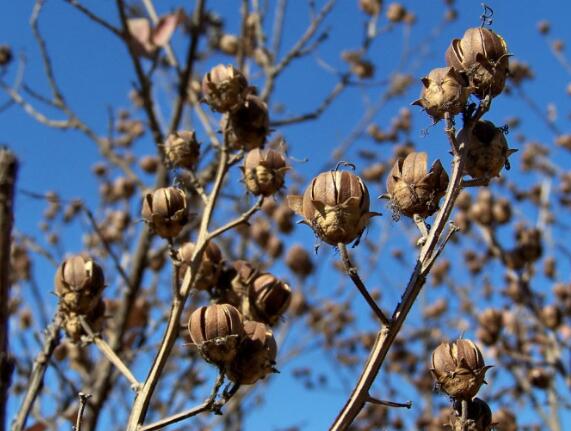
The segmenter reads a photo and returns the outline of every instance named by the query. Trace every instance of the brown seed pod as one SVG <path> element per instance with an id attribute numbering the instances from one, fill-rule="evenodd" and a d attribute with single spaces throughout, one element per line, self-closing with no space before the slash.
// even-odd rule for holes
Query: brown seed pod
<path id="1" fill-rule="evenodd" d="M 465 173 L 475 178 L 491 178 L 499 176 L 500 172 L 505 165 L 509 169 L 508 157 L 518 150 L 513 149 L 509 149 L 503 130 L 496 127 L 491 121 L 478 121 L 470 132 L 466 127 L 460 131 L 457 137 L 458 142 L 463 142 L 466 146 L 466 159 L 464 167 Z"/>
<path id="2" fill-rule="evenodd" d="M 59 297 L 60 307 L 64 310 L 69 310 L 81 314 L 86 314 L 94 309 L 101 297 L 102 292 L 105 286 L 104 275 L 100 266 L 91 259 L 78 255 L 66 259 L 58 268 L 55 275 L 55 293 Z"/>
<path id="3" fill-rule="evenodd" d="M 248 87 L 248 83 L 243 74 L 231 65 L 227 65 L 219 64 L 211 69 L 204 77 L 202 81 L 202 90 L 204 98 L 213 110 L 220 112 L 231 112 L 239 108 L 243 103 L 245 99 Z"/>
<path id="4" fill-rule="evenodd" d="M 468 86 L 468 80 L 453 67 L 434 68 L 426 77 L 422 78 L 423 87 L 420 98 L 411 104 L 423 107 L 429 115 L 433 117 L 433 121 L 436 122 L 442 119 L 445 113 L 449 113 L 452 117 L 464 111 L 471 90 Z"/>
<path id="5" fill-rule="evenodd" d="M 175 167 L 185 168 L 190 170 L 193 169 L 197 162 L 199 157 L 199 144 L 196 138 L 196 133 L 193 131 L 179 131 L 169 135 L 164 146 L 165 155 L 170 164 Z"/>
<path id="6" fill-rule="evenodd" d="M 243 172 L 245 185 L 250 192 L 255 195 L 269 196 L 275 193 L 284 186 L 285 178 L 285 174 L 288 169 L 283 154 L 275 150 L 256 148 L 248 152 L 244 160 Z"/>
<path id="7" fill-rule="evenodd" d="M 561 325 L 563 316 L 562 310 L 555 305 L 548 305 L 543 307 L 541 311 L 541 320 L 544 324 L 544 325 L 553 330 L 557 329 Z"/>
<path id="8" fill-rule="evenodd" d="M 206 247 L 194 282 L 194 287 L 199 290 L 204 290 L 211 289 L 216 285 L 222 269 L 222 253 L 220 249 L 214 242 L 210 241 Z M 179 283 L 183 282 L 185 275 L 193 256 L 195 246 L 192 242 L 187 242 L 178 249 L 178 258 L 181 263 L 177 268 Z"/>
<path id="9" fill-rule="evenodd" d="M 551 384 L 553 377 L 551 373 L 546 370 L 542 368 L 537 367 L 531 369 L 528 374 L 528 379 L 530 384 L 535 387 L 541 389 L 547 389 Z"/>
<path id="10" fill-rule="evenodd" d="M 160 188 L 151 193 L 147 193 L 144 198 L 142 208 L 142 218 L 149 224 L 150 228 L 163 238 L 174 238 L 179 234 L 188 219 L 186 198 L 185 194 L 182 190 L 172 187 Z"/>
<path id="11" fill-rule="evenodd" d="M 460 39 L 454 39 L 446 52 L 446 61 L 448 65 L 466 73 L 468 77 L 470 85 L 477 96 L 483 98 L 488 95 L 494 97 L 501 93 L 505 85 L 505 81 L 509 65 L 509 56 L 505 40 L 499 35 L 484 27 L 469 28 Z"/>
<path id="12" fill-rule="evenodd" d="M 308 252 L 299 244 L 294 244 L 289 250 L 284 261 L 291 271 L 302 278 L 306 278 L 308 276 L 312 273 L 314 269 L 314 265 Z"/>
<path id="13" fill-rule="evenodd" d="M 74 310 L 65 310 L 62 314 L 63 320 L 62 325 L 67 336 L 74 342 L 79 342 L 82 336 L 87 335 L 85 332 L 81 323 L 82 317 L 94 332 L 100 332 L 103 328 L 105 320 L 105 311 L 106 309 L 104 300 L 99 299 L 95 304 L 94 308 L 87 313 L 81 312 L 77 312 Z"/>
<path id="14" fill-rule="evenodd" d="M 429 171 L 427 171 L 427 154 L 423 152 L 418 153 L 412 152 L 404 159 L 399 159 L 393 167 L 387 178 L 387 189 L 388 193 L 385 197 L 389 198 L 396 214 L 403 214 L 411 218 L 416 214 L 422 217 L 427 217 L 433 214 L 438 208 L 439 201 L 445 193 L 449 179 L 439 160 L 435 161 Z"/>
<path id="15" fill-rule="evenodd" d="M 266 103 L 260 98 L 254 95 L 250 94 L 245 99 L 244 103 L 235 110 L 229 114 L 224 116 L 221 121 L 221 128 L 225 134 L 225 139 L 231 148 L 249 150 L 262 147 L 269 132 L 269 115 Z"/>
<path id="16" fill-rule="evenodd" d="M 407 14 L 407 11 L 403 5 L 399 3 L 392 3 L 388 5 L 386 13 L 387 19 L 392 22 L 400 22 L 404 20 Z"/>
<path id="17" fill-rule="evenodd" d="M 257 320 L 261 320 L 270 325 L 274 325 L 287 309 L 291 301 L 291 288 L 285 283 L 278 279 L 272 274 L 267 273 L 260 275 L 254 279 L 253 283 L 250 284 L 249 293 L 250 304 L 253 312 Z"/>
<path id="18" fill-rule="evenodd" d="M 0 67 L 8 65 L 12 60 L 13 57 L 12 50 L 9 45 L 0 45 Z"/>
<path id="19" fill-rule="evenodd" d="M 381 214 L 369 211 L 370 200 L 368 191 L 361 178 L 349 172 L 336 170 L 322 173 L 315 177 L 305 191 L 303 196 L 291 195 L 287 196 L 288 206 L 296 213 L 304 218 L 305 223 L 309 225 L 320 239 L 332 245 L 340 243 L 346 244 L 358 239 L 366 227 L 371 217 Z"/>
<path id="20" fill-rule="evenodd" d="M 227 304 L 213 304 L 208 306 L 200 307 L 191 314 L 188 325 L 188 329 L 193 343 L 197 346 L 201 354 L 206 361 L 219 365 L 227 364 L 232 362 L 236 356 L 239 344 L 243 335 L 242 317 L 239 311 L 231 305 Z"/>
<path id="21" fill-rule="evenodd" d="M 459 399 L 471 400 L 476 394 L 481 386 L 484 382 L 485 374 L 490 367 L 485 365 L 483 357 L 479 349 L 472 341 L 464 339 L 459 339 L 450 343 L 445 342 L 439 345 L 434 351 L 432 355 L 432 369 L 430 370 L 441 389 L 451 397 Z"/>
<path id="22" fill-rule="evenodd" d="M 359 0 L 359 6 L 361 10 L 365 13 L 370 16 L 375 16 L 379 14 L 381 10 L 382 6 L 382 0 Z"/>
<path id="23" fill-rule="evenodd" d="M 504 407 L 494 412 L 492 418 L 492 422 L 495 428 L 499 431 L 517 431 L 518 429 L 516 417 L 514 413 L 510 410 Z"/>
<path id="24" fill-rule="evenodd" d="M 220 38 L 218 42 L 218 48 L 225 54 L 233 56 L 238 53 L 240 40 L 236 35 L 230 34 L 223 34 Z"/>
<path id="25" fill-rule="evenodd" d="M 503 313 L 499 310 L 491 308 L 486 308 L 478 317 L 480 327 L 477 332 L 478 338 L 484 344 L 489 346 L 496 343 L 500 335 L 503 328 Z"/>
<path id="26" fill-rule="evenodd" d="M 463 420 L 462 407 L 463 407 L 461 401 L 457 400 L 454 403 L 454 408 L 457 414 L 450 417 L 450 426 L 452 427 L 452 431 L 490 431 L 492 424 L 492 412 L 488 404 L 479 398 L 475 398 L 472 400 L 468 400 L 467 408 L 466 420 Z"/>
<path id="27" fill-rule="evenodd" d="M 244 338 L 240 345 L 238 354 L 234 360 L 227 369 L 227 374 L 229 379 L 234 382 L 240 384 L 250 385 L 265 377 L 269 374 L 276 371 L 274 367 L 277 354 L 277 345 L 271 330 L 267 326 L 262 323 L 254 321 L 244 321 Z"/>
<path id="28" fill-rule="evenodd" d="M 294 212 L 284 203 L 277 207 L 272 216 L 273 219 L 279 231 L 283 233 L 289 233 L 293 230 L 294 226 L 293 220 Z"/>

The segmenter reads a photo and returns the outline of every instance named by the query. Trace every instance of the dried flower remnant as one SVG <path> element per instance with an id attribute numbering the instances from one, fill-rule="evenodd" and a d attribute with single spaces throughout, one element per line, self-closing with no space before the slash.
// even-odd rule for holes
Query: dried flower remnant
<path id="1" fill-rule="evenodd" d="M 434 351 L 432 355 L 432 367 L 430 371 L 441 389 L 450 396 L 454 398 L 468 400 L 472 399 L 485 381 L 484 380 L 486 371 L 491 367 L 485 365 L 482 354 L 479 349 L 471 340 L 459 339 L 451 343 L 445 342 L 439 345 Z"/>
<path id="2" fill-rule="evenodd" d="M 233 112 L 224 116 L 221 121 L 221 128 L 225 134 L 225 138 L 229 146 L 234 149 L 239 149 L 250 150 L 261 147 L 265 144 L 266 138 L 270 131 L 269 126 L 269 115 L 267 105 L 262 99 L 254 95 L 248 95 L 245 99 L 242 105 Z"/>
<path id="3" fill-rule="evenodd" d="M 464 168 L 466 174 L 476 178 L 491 178 L 499 176 L 501 171 L 504 166 L 509 170 L 509 163 L 508 158 L 517 150 L 508 148 L 504 130 L 495 126 L 491 121 L 478 121 L 471 130 L 465 127 L 459 133 L 457 138 L 458 142 L 464 142 L 466 146 L 466 159 Z"/>
<path id="4" fill-rule="evenodd" d="M 262 323 L 254 321 L 244 321 L 244 337 L 239 347 L 238 353 L 236 357 L 228 367 L 227 371 L 229 379 L 239 384 L 251 385 L 259 380 L 264 378 L 269 374 L 276 371 L 275 366 L 275 362 L 277 354 L 277 345 L 271 330 L 267 326 Z"/>
<path id="5" fill-rule="evenodd" d="M 200 151 L 199 148 L 199 144 L 196 138 L 196 133 L 193 131 L 179 131 L 169 135 L 164 146 L 165 155 L 168 161 L 173 166 L 188 169 L 193 169 L 198 160 Z"/>
<path id="6" fill-rule="evenodd" d="M 374 16 L 379 15 L 379 14 L 381 10 L 383 1 L 381 0 L 359 0 L 359 6 L 361 10 L 365 13 L 370 16 Z"/>
<path id="7" fill-rule="evenodd" d="M 256 320 L 260 320 L 270 325 L 274 325 L 287 309 L 291 301 L 292 294 L 291 289 L 288 285 L 271 274 L 268 273 L 257 276 L 250 285 L 249 292 L 250 306 Z"/>
<path id="8" fill-rule="evenodd" d="M 394 23 L 397 23 L 403 21 L 407 15 L 407 11 L 403 5 L 399 3 L 390 3 L 387 8 L 386 15 L 388 20 Z"/>
<path id="9" fill-rule="evenodd" d="M 370 78 L 374 75 L 375 67 L 373 63 L 367 60 L 363 59 L 361 52 L 357 51 L 343 51 L 341 54 L 341 58 L 349 64 L 351 72 L 356 76 L 361 79 L 365 79 Z"/>
<path id="10" fill-rule="evenodd" d="M 477 96 L 481 98 L 488 96 L 494 97 L 501 93 L 504 87 L 509 65 L 509 56 L 505 40 L 499 35 L 484 27 L 468 28 L 461 39 L 454 39 L 446 52 L 446 61 L 448 65 L 459 71 L 465 72 L 468 77 L 470 85 Z"/>
<path id="11" fill-rule="evenodd" d="M 206 103 L 215 111 L 224 113 L 233 111 L 237 109 L 244 103 L 246 96 L 248 87 L 248 83 L 243 74 L 231 65 L 227 65 L 219 64 L 211 69 L 204 77 L 202 81 L 202 90 Z"/>
<path id="12" fill-rule="evenodd" d="M 445 194 L 449 179 L 439 160 L 435 161 L 428 172 L 427 167 L 427 154 L 423 152 L 418 153 L 414 152 L 402 159 L 398 159 L 387 178 L 387 188 L 388 194 L 382 196 L 390 199 L 396 215 L 402 214 L 411 218 L 416 214 L 424 218 L 433 214 L 438 208 L 439 201 Z"/>
<path id="13" fill-rule="evenodd" d="M 192 341 L 198 348 L 201 354 L 205 360 L 220 366 L 232 362 L 236 356 L 243 333 L 242 317 L 239 311 L 231 305 L 227 304 L 212 304 L 212 305 L 201 307 L 194 311 L 189 319 L 188 328 Z"/>
<path id="14" fill-rule="evenodd" d="M 262 150 L 257 148 L 250 151 L 245 157 L 243 169 L 245 185 L 250 192 L 255 195 L 269 196 L 277 192 L 284 186 L 285 180 L 285 175 L 288 169 L 283 154 L 276 150 L 268 149 Z"/>
<path id="15" fill-rule="evenodd" d="M 416 105 L 423 107 L 429 115 L 433 117 L 434 122 L 441 120 L 447 112 L 452 116 L 456 115 L 464 111 L 471 90 L 465 77 L 452 67 L 446 67 L 434 69 L 424 78 L 422 78 L 423 87 L 420 98 L 412 103 Z"/>
<path id="16" fill-rule="evenodd" d="M 211 289 L 216 285 L 222 269 L 222 253 L 220 249 L 214 242 L 210 241 L 204 251 L 198 271 L 196 275 L 193 287 L 199 290 L 204 290 Z M 178 258 L 181 264 L 177 267 L 179 283 L 183 281 L 187 270 L 191 262 L 195 247 L 193 243 L 187 242 L 178 249 Z"/>
<path id="17" fill-rule="evenodd" d="M 287 197 L 289 207 L 296 213 L 304 218 L 304 222 L 312 228 L 318 237 L 327 243 L 333 245 L 340 243 L 346 244 L 358 239 L 363 232 L 371 218 L 380 214 L 369 211 L 370 200 L 367 188 L 359 176 L 349 172 L 336 170 L 334 171 L 324 172 L 315 177 L 305 191 L 303 196 L 291 195 Z"/>
<path id="18" fill-rule="evenodd" d="M 167 239 L 176 237 L 180 232 L 188 219 L 187 206 L 185 193 L 181 190 L 173 187 L 160 188 L 151 193 L 146 194 L 143 201 L 142 212 L 143 219 L 149 224 L 150 228 L 160 236 Z"/>

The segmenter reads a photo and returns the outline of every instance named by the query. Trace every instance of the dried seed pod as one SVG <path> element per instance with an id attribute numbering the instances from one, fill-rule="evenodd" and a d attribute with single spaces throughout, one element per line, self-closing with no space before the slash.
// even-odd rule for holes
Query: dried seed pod
<path id="1" fill-rule="evenodd" d="M 0 67 L 8 65 L 12 60 L 13 56 L 10 46 L 6 45 L 0 45 Z"/>
<path id="2" fill-rule="evenodd" d="M 379 14 L 381 10 L 382 6 L 382 0 L 359 0 L 359 6 L 363 12 L 370 16 L 375 16 Z"/>
<path id="3" fill-rule="evenodd" d="M 238 53 L 240 40 L 236 35 L 230 34 L 223 34 L 220 38 L 218 42 L 218 48 L 225 54 L 233 56 Z"/>
<path id="4" fill-rule="evenodd" d="M 172 166 L 192 170 L 197 163 L 199 156 L 199 144 L 196 138 L 196 133 L 193 131 L 179 131 L 169 135 L 165 143 L 164 148 L 165 154 L 167 159 Z"/>
<path id="5" fill-rule="evenodd" d="M 294 244 L 289 250 L 286 256 L 285 261 L 286 265 L 290 268 L 291 271 L 302 278 L 305 278 L 313 272 L 314 266 L 310 256 L 308 252 L 299 244 Z"/>
<path id="6" fill-rule="evenodd" d="M 341 54 L 341 58 L 349 64 L 351 72 L 356 76 L 361 79 L 365 79 L 370 78 L 374 75 L 375 67 L 373 63 L 367 60 L 362 57 L 362 53 L 358 51 L 343 51 Z"/>
<path id="7" fill-rule="evenodd" d="M 248 83 L 243 74 L 231 65 L 227 65 L 219 64 L 211 69 L 204 77 L 202 81 L 202 91 L 205 99 L 212 109 L 219 112 L 231 112 L 239 108 L 243 103 L 245 99 L 248 87 Z"/>
<path id="8" fill-rule="evenodd" d="M 146 194 L 143 201 L 142 212 L 143 219 L 149 224 L 150 228 L 163 238 L 174 238 L 179 234 L 188 219 L 186 198 L 185 194 L 182 190 L 172 187 L 160 188 L 151 193 Z"/>
<path id="9" fill-rule="evenodd" d="M 368 191 L 361 178 L 349 172 L 336 170 L 322 173 L 315 177 L 305 191 L 303 196 L 289 195 L 287 199 L 289 208 L 304 218 L 305 223 L 311 227 L 319 238 L 328 243 L 334 245 L 341 243 L 346 244 L 358 239 L 366 227 L 371 217 L 380 214 L 369 211 L 370 200 Z"/>
<path id="10" fill-rule="evenodd" d="M 283 154 L 275 150 L 256 148 L 248 152 L 244 160 L 243 172 L 245 185 L 250 192 L 255 195 L 269 196 L 275 193 L 284 186 L 285 179 L 285 174 L 288 169 Z"/>
<path id="11" fill-rule="evenodd" d="M 82 317 L 94 332 L 100 332 L 103 328 L 105 318 L 105 303 L 103 300 L 99 299 L 95 304 L 93 309 L 86 313 L 73 310 L 65 310 L 62 314 L 63 320 L 62 324 L 67 336 L 74 342 L 79 342 L 82 336 L 87 335 L 84 330 L 81 321 Z"/>
<path id="12" fill-rule="evenodd" d="M 463 142 L 466 146 L 466 159 L 464 167 L 465 173 L 475 178 L 491 178 L 499 176 L 500 172 L 504 166 L 509 169 L 508 157 L 518 150 L 513 149 L 509 149 L 503 130 L 497 127 L 490 121 L 478 121 L 473 127 L 471 131 L 465 128 L 460 131 L 457 137 L 458 142 Z"/>
<path id="13" fill-rule="evenodd" d="M 478 194 L 476 201 L 469 209 L 468 213 L 471 219 L 475 221 L 479 224 L 483 226 L 491 226 L 494 221 L 494 217 L 493 208 L 494 200 L 492 192 L 487 188 L 482 188 Z"/>
<path id="14" fill-rule="evenodd" d="M 403 5 L 399 3 L 392 3 L 388 5 L 386 13 L 387 19 L 392 22 L 399 22 L 403 21 L 407 14 L 407 11 Z"/>
<path id="15" fill-rule="evenodd" d="M 103 290 L 105 286 L 104 275 L 100 266 L 91 259 L 78 255 L 66 259 L 58 268 L 55 275 L 55 290 L 56 294 L 59 298 L 60 306 L 63 310 L 69 310 L 81 314 L 86 314 L 94 309 L 100 299 Z"/>
<path id="16" fill-rule="evenodd" d="M 244 321 L 244 338 L 240 345 L 238 354 L 234 360 L 227 369 L 228 378 L 234 382 L 240 384 L 250 385 L 265 377 L 269 374 L 276 371 L 274 367 L 277 354 L 277 345 L 271 330 L 267 326 L 262 323 L 254 321 Z"/>
<path id="17" fill-rule="evenodd" d="M 553 330 L 557 329 L 561 324 L 563 316 L 562 310 L 555 305 L 548 305 L 543 307 L 541 311 L 541 319 L 545 326 Z"/>
<path id="18" fill-rule="evenodd" d="M 213 304 L 208 306 L 200 307 L 191 314 L 188 325 L 188 329 L 193 343 L 197 346 L 201 354 L 206 361 L 219 365 L 227 364 L 232 362 L 236 356 L 239 344 L 243 335 L 242 317 L 239 311 L 231 305 L 227 304 Z"/>
<path id="19" fill-rule="evenodd" d="M 461 401 L 457 400 L 454 403 L 454 408 L 456 412 L 456 415 L 451 416 L 450 424 L 452 428 L 452 431 L 490 431 L 492 424 L 492 412 L 488 404 L 479 398 L 475 398 L 472 400 L 468 400 L 466 420 L 462 420 L 462 405 Z"/>
<path id="20" fill-rule="evenodd" d="M 433 121 L 436 122 L 442 119 L 445 113 L 449 113 L 452 117 L 464 111 L 471 90 L 468 86 L 468 80 L 453 67 L 435 68 L 429 73 L 427 77 L 422 78 L 423 87 L 420 98 L 411 104 L 423 107 L 429 115 L 433 117 Z"/>
<path id="21" fill-rule="evenodd" d="M 478 317 L 480 327 L 477 332 L 478 339 L 488 346 L 496 343 L 500 335 L 503 328 L 503 313 L 499 310 L 491 308 L 486 308 Z"/>
<path id="22" fill-rule="evenodd" d="M 501 431 L 518 431 L 517 420 L 515 414 L 510 410 L 504 407 L 503 407 L 498 410 L 494 412 L 492 418 L 492 422 L 496 430 Z"/>
<path id="23" fill-rule="evenodd" d="M 524 263 L 531 263 L 537 261 L 542 255 L 543 251 L 541 230 L 534 228 L 519 228 L 516 233 L 516 247 L 515 249 L 520 256 Z"/>
<path id="24" fill-rule="evenodd" d="M 470 400 L 474 397 L 484 382 L 485 374 L 490 367 L 485 365 L 483 357 L 479 349 L 472 341 L 464 339 L 459 339 L 450 343 L 445 342 L 439 345 L 434 351 L 432 355 L 432 369 L 430 370 L 441 389 L 450 396 L 454 398 Z"/>
<path id="25" fill-rule="evenodd" d="M 221 128 L 225 134 L 225 139 L 231 148 L 250 150 L 262 147 L 269 132 L 269 115 L 266 103 L 260 98 L 254 95 L 250 94 L 245 99 L 244 103 L 235 110 L 229 114 L 224 116 L 221 121 Z"/>
<path id="26" fill-rule="evenodd" d="M 412 152 L 404 159 L 400 159 L 396 162 L 387 178 L 387 191 L 396 215 L 401 214 L 412 218 L 416 213 L 422 217 L 427 217 L 433 214 L 438 208 L 439 201 L 446 191 L 449 179 L 439 160 L 435 161 L 429 171 L 427 171 L 427 154 L 423 152 L 418 153 Z"/>
<path id="27" fill-rule="evenodd" d="M 510 221 L 512 213 L 511 208 L 511 202 L 507 199 L 503 198 L 495 201 L 492 208 L 493 217 L 495 222 L 500 225 L 506 224 Z"/>
<path id="28" fill-rule="evenodd" d="M 214 242 L 210 241 L 207 245 L 204 251 L 200 265 L 194 281 L 194 287 L 199 290 L 204 290 L 211 289 L 216 285 L 222 269 L 222 253 L 220 249 Z M 183 282 L 187 270 L 190 264 L 196 246 L 192 242 L 187 242 L 178 249 L 178 258 L 181 263 L 177 268 L 179 283 Z"/>
<path id="29" fill-rule="evenodd" d="M 287 309 L 291 301 L 291 289 L 288 285 L 270 273 L 262 274 L 255 278 L 249 289 L 249 296 L 252 309 L 256 317 L 270 325 L 274 325 Z"/>
<path id="30" fill-rule="evenodd" d="M 272 216 L 273 219 L 277 226 L 279 231 L 283 233 L 289 233 L 293 230 L 294 226 L 293 219 L 294 213 L 286 204 L 282 204 L 278 207 L 277 207 Z"/>
<path id="31" fill-rule="evenodd" d="M 537 367 L 530 370 L 528 374 L 528 379 L 530 384 L 535 387 L 541 389 L 547 389 L 551 384 L 553 377 L 551 373 L 546 370 L 542 368 Z"/>
<path id="32" fill-rule="evenodd" d="M 499 35 L 484 27 L 469 28 L 460 39 L 454 39 L 446 52 L 446 61 L 448 65 L 466 73 L 471 86 L 478 97 L 483 98 L 488 95 L 494 97 L 501 93 L 505 85 L 505 81 L 509 66 L 509 56 L 505 40 Z"/>

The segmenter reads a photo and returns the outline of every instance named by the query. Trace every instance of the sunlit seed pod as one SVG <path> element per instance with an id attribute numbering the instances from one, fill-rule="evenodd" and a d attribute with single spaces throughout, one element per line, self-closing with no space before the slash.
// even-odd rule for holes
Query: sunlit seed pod
<path id="1" fill-rule="evenodd" d="M 199 290 L 206 290 L 214 288 L 221 273 L 223 261 L 222 253 L 219 247 L 211 240 L 204 250 L 198 271 L 196 275 L 193 287 Z M 180 264 L 177 269 L 179 283 L 182 284 L 193 255 L 195 248 L 193 243 L 187 242 L 181 246 L 178 252 L 178 257 Z"/>
<path id="2" fill-rule="evenodd" d="M 503 407 L 498 410 L 494 411 L 492 417 L 492 423 L 494 423 L 495 428 L 502 431 L 518 431 L 517 419 L 514 413 L 510 410 L 505 407 Z"/>
<path id="3" fill-rule="evenodd" d="M 359 0 L 359 6 L 361 10 L 365 13 L 370 16 L 374 16 L 379 15 L 379 14 L 381 10 L 383 1 L 381 0 Z"/>
<path id="4" fill-rule="evenodd" d="M 245 156 L 243 168 L 244 182 L 249 192 L 255 195 L 269 196 L 277 192 L 284 186 L 285 180 L 285 175 L 288 169 L 283 154 L 276 150 L 268 149 L 262 150 L 258 148 L 252 150 Z"/>
<path id="5" fill-rule="evenodd" d="M 407 15 L 407 11 L 403 5 L 399 3 L 392 3 L 388 5 L 386 13 L 387 19 L 392 22 L 397 23 L 403 21 Z"/>
<path id="6" fill-rule="evenodd" d="M 314 265 L 310 256 L 308 252 L 299 244 L 294 244 L 289 250 L 286 255 L 285 262 L 286 264 L 292 272 L 302 278 L 306 278 L 308 276 L 312 273 L 314 269 Z"/>
<path id="7" fill-rule="evenodd" d="M 268 273 L 260 275 L 254 279 L 250 286 L 249 291 L 250 304 L 257 317 L 261 320 L 270 325 L 275 325 L 287 309 L 291 301 L 291 289 L 288 285 L 271 274 Z"/>
<path id="8" fill-rule="evenodd" d="M 197 346 L 201 354 L 206 361 L 219 365 L 229 364 L 233 361 L 237 354 L 239 345 L 243 335 L 242 317 L 239 311 L 231 305 L 227 304 L 213 304 L 196 309 L 191 315 L 188 324 L 188 329 L 193 343 Z"/>
<path id="9" fill-rule="evenodd" d="M 206 73 L 202 81 L 202 91 L 204 98 L 213 110 L 220 112 L 230 112 L 239 108 L 244 102 L 247 93 L 248 83 L 243 74 L 232 66 L 228 65 L 219 64 Z"/>
<path id="10" fill-rule="evenodd" d="M 164 145 L 164 149 L 165 155 L 169 163 L 174 167 L 178 167 L 190 170 L 194 168 L 198 160 L 200 152 L 200 147 L 194 131 L 179 131 L 169 135 Z"/>
<path id="11" fill-rule="evenodd" d="M 80 255 L 76 255 L 65 260 L 57 269 L 54 282 L 55 286 L 55 292 L 59 299 L 61 309 L 71 310 L 80 314 L 85 314 L 93 310 L 100 298 L 105 285 L 104 276 L 102 269 L 96 262 L 91 259 Z"/>
<path id="12" fill-rule="evenodd" d="M 151 193 L 147 193 L 143 199 L 142 212 L 143 219 L 148 223 L 150 228 L 160 236 L 164 238 L 173 238 L 178 235 L 188 220 L 187 206 L 186 197 L 184 191 L 173 187 L 160 188 Z"/>
<path id="13" fill-rule="evenodd" d="M 295 212 L 303 217 L 306 224 L 310 226 L 318 237 L 329 244 L 334 245 L 341 243 L 347 244 L 358 239 L 369 222 L 370 218 L 380 214 L 369 211 L 370 200 L 368 191 L 364 183 L 357 175 L 344 171 L 337 170 L 322 173 L 315 177 L 302 196 L 288 195 L 288 206 Z"/>
<path id="14" fill-rule="evenodd" d="M 245 98 L 243 103 L 234 111 L 224 116 L 221 121 L 221 129 L 224 133 L 227 144 L 234 149 L 252 150 L 263 146 L 270 131 L 269 126 L 269 115 L 267 105 L 262 99 L 257 96 L 250 94 Z"/>
<path id="15" fill-rule="evenodd" d="M 469 400 L 474 397 L 484 382 L 485 374 L 490 367 L 485 365 L 481 351 L 472 341 L 465 339 L 459 339 L 450 343 L 446 342 L 439 345 L 432 354 L 432 366 L 431 371 L 441 390 L 453 398 Z"/>

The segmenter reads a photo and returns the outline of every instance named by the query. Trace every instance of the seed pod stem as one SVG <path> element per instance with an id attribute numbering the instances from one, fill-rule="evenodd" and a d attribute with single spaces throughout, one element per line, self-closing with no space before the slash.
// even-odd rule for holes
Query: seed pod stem
<path id="1" fill-rule="evenodd" d="M 371 296 L 360 277 L 356 268 L 350 260 L 346 245 L 343 243 L 338 243 L 338 248 L 347 274 L 351 279 L 380 321 L 386 327 L 390 326 L 390 321 Z"/>
<path id="2" fill-rule="evenodd" d="M 137 392 L 140 388 L 141 384 L 134 376 L 126 364 L 119 358 L 106 341 L 93 331 L 89 324 L 83 316 L 79 318 L 82 327 L 96 346 L 101 352 L 127 379 L 131 384 L 131 388 Z"/>

